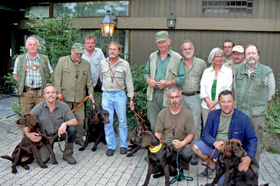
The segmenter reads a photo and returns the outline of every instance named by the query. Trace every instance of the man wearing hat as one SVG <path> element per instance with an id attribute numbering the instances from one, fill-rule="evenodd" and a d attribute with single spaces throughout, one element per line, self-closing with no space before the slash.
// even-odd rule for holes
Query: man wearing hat
<path id="1" fill-rule="evenodd" d="M 57 89 L 58 93 L 58 98 L 62 100 L 72 109 L 77 108 L 75 112 L 74 114 L 78 121 L 75 143 L 82 146 L 84 142 L 82 138 L 84 133 L 83 124 L 84 126 L 84 115 L 85 117 L 84 108 L 84 103 L 77 109 L 78 105 L 85 99 L 86 95 L 86 88 L 90 99 L 93 100 L 93 86 L 91 72 L 90 64 L 86 60 L 82 59 L 82 55 L 84 52 L 84 46 L 79 43 L 73 43 L 71 51 L 71 55 L 65 56 L 60 58 L 56 67 L 54 75 L 54 83 Z"/>
<path id="2" fill-rule="evenodd" d="M 233 69 L 234 69 L 235 64 L 236 65 L 245 63 L 244 57 L 245 58 L 244 52 L 244 48 L 240 45 L 237 45 L 233 47 L 232 52 L 232 61 L 226 62 L 224 65 Z"/>
<path id="3" fill-rule="evenodd" d="M 171 39 L 170 39 L 167 31 L 160 31 L 156 33 L 155 37 L 158 50 L 150 54 L 149 58 L 144 71 L 144 78 L 148 84 L 147 93 L 147 115 L 150 122 L 152 131 L 154 132 L 157 121 L 158 114 L 162 109 L 168 105 L 167 94 L 166 86 L 175 85 L 181 85 L 184 83 L 185 77 L 183 63 L 183 59 L 180 54 L 168 48 L 171 44 Z"/>

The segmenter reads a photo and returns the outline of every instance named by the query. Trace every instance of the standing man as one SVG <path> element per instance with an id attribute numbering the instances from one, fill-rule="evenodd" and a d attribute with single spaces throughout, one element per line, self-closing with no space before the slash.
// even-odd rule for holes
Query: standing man
<path id="1" fill-rule="evenodd" d="M 185 78 L 184 84 L 182 85 L 183 105 L 187 108 L 192 112 L 195 128 L 195 133 L 193 142 L 197 142 L 200 138 L 202 125 L 201 124 L 201 100 L 199 96 L 200 92 L 200 82 L 204 71 L 207 67 L 206 62 L 201 59 L 195 57 L 194 54 L 194 49 L 195 51 L 193 44 L 190 40 L 185 40 L 182 45 L 181 47 L 184 58 L 184 62 Z M 198 161 L 197 156 L 193 155 L 191 163 L 192 165 L 196 165 Z"/>
<path id="2" fill-rule="evenodd" d="M 90 63 L 92 76 L 93 84 L 95 91 L 101 91 L 101 87 L 97 84 L 98 82 L 99 74 L 99 70 L 100 62 L 104 59 L 105 59 L 104 55 L 101 49 L 96 47 L 96 37 L 92 34 L 87 34 L 85 37 L 84 43 L 85 51 L 82 56 L 82 58 L 86 60 Z"/>
<path id="3" fill-rule="evenodd" d="M 255 131 L 258 138 L 258 147 L 253 167 L 256 172 L 258 172 L 260 156 L 262 145 L 263 135 L 268 104 L 272 97 L 275 93 L 275 81 L 272 69 L 269 67 L 260 63 L 259 58 L 260 53 L 258 48 L 255 44 L 250 44 L 246 47 L 245 52 L 246 64 L 237 65 L 235 68 L 235 81 L 236 87 L 235 92 L 237 108 L 249 115 L 251 123 L 252 123 Z"/>
<path id="4" fill-rule="evenodd" d="M 237 45 L 233 47 L 232 52 L 232 61 L 226 62 L 224 65 L 232 69 L 234 73 L 234 66 L 245 63 L 247 62 L 243 59 L 245 59 L 244 49 L 241 45 Z"/>
<path id="5" fill-rule="evenodd" d="M 127 97 L 131 98 L 130 99 L 129 104 L 131 110 L 134 110 L 134 99 L 133 101 L 134 94 L 134 90 L 133 81 L 130 68 L 129 63 L 123 59 L 118 56 L 121 54 L 121 45 L 117 42 L 111 41 L 108 46 L 109 57 L 101 61 L 100 66 L 100 79 L 102 83 L 102 108 L 109 112 L 109 117 L 110 123 L 104 125 L 105 134 L 107 143 L 108 149 L 106 153 L 107 156 L 113 156 L 116 148 L 116 142 L 113 124 L 114 114 L 115 110 L 118 117 L 119 126 L 118 128 L 119 132 L 119 136 L 120 154 L 125 155 L 127 152 L 127 120 L 126 113 Z M 125 86 L 127 90 L 127 96 L 125 90 Z"/>
<path id="6" fill-rule="evenodd" d="M 223 44 L 223 50 L 225 55 L 223 60 L 223 64 L 227 62 L 233 61 L 232 60 L 232 50 L 234 46 L 234 42 L 230 40 L 225 40 Z"/>
<path id="7" fill-rule="evenodd" d="M 167 88 L 167 94 L 170 105 L 159 112 L 156 128 L 155 131 L 155 135 L 158 139 L 166 141 L 170 141 L 173 143 L 168 145 L 172 146 L 173 151 L 178 151 L 178 156 L 180 161 L 183 168 L 188 169 L 188 164 L 192 157 L 192 150 L 190 145 L 194 138 L 194 124 L 193 117 L 190 111 L 182 105 L 182 90 L 176 85 L 172 85 Z M 187 166 L 185 167 L 185 163 Z"/>
<path id="8" fill-rule="evenodd" d="M 247 153 L 247 156 L 243 157 L 239 165 L 238 169 L 245 172 L 248 170 L 249 166 L 254 159 L 256 151 L 258 138 L 257 138 L 252 125 L 249 119 L 248 115 L 239 110 L 234 108 L 234 98 L 232 92 L 227 90 L 223 90 L 219 95 L 219 99 L 220 109 L 217 109 L 210 112 L 204 129 L 202 133 L 202 140 L 198 141 L 193 145 L 193 149 L 194 153 L 204 161 L 209 163 L 209 167 L 207 166 L 204 172 L 200 173 L 200 176 L 204 177 L 207 176 L 207 168 L 208 170 L 208 178 L 214 178 L 214 174 L 215 162 L 212 160 L 218 158 L 218 152 L 221 148 L 225 141 L 235 138 L 241 140 L 244 149 Z M 219 179 L 218 186 L 223 185 L 224 175 Z M 214 150 L 214 154 L 211 160 L 210 158 Z"/>
<path id="9" fill-rule="evenodd" d="M 88 92 L 90 100 L 93 100 L 93 89 L 92 78 L 91 74 L 90 65 L 86 60 L 82 59 L 82 55 L 84 52 L 84 48 L 82 44 L 78 43 L 73 43 L 71 51 L 71 55 L 65 56 L 60 58 L 56 67 L 54 77 L 54 82 L 58 92 L 58 98 L 62 100 L 72 109 L 77 108 L 75 112 L 74 114 L 78 121 L 76 138 L 75 143 L 82 146 L 84 142 L 82 138 L 84 134 L 84 128 L 83 130 L 85 113 L 84 112 L 84 103 L 77 109 L 78 105 L 85 99 L 86 95 L 86 88 Z"/>
<path id="10" fill-rule="evenodd" d="M 75 127 L 78 123 L 74 115 L 71 111 L 68 105 L 55 99 L 57 98 L 57 91 L 55 85 L 47 85 L 44 89 L 44 98 L 46 99 L 34 107 L 31 111 L 32 114 L 36 115 L 41 122 L 46 131 L 51 144 L 52 145 L 55 140 L 60 137 L 67 132 L 68 137 L 65 141 L 65 149 L 63 153 L 63 160 L 67 161 L 70 164 L 76 164 L 76 160 L 72 157 L 73 153 L 73 144 L 75 139 L 76 131 L 76 127 Z M 27 137 L 32 141 L 37 142 L 41 140 L 42 136 L 39 136 L 38 133 L 32 132 L 31 134 L 28 127 L 24 127 L 24 131 Z M 44 162 L 48 160 L 50 154 L 46 146 L 42 146 L 39 150 L 40 156 Z"/>
<path id="11" fill-rule="evenodd" d="M 19 96 L 22 114 L 23 115 L 29 113 L 34 106 L 39 103 L 43 100 L 43 87 L 47 84 L 48 80 L 51 76 L 52 70 L 47 56 L 42 54 L 38 53 L 39 46 L 39 42 L 37 38 L 30 36 L 26 41 L 25 48 L 27 49 L 27 53 L 18 56 L 15 61 L 13 75 L 14 73 L 14 78 L 17 82 L 17 88 Z"/>
<path id="12" fill-rule="evenodd" d="M 169 49 L 169 47 L 171 44 L 171 39 L 170 39 L 167 31 L 160 31 L 156 33 L 155 37 L 158 50 L 154 52 L 150 55 L 144 71 L 144 78 L 148 84 L 147 93 L 147 115 L 150 122 L 152 131 L 155 131 L 155 127 L 157 122 L 158 113 L 165 107 L 168 106 L 167 93 L 165 88 L 171 85 L 182 85 L 185 79 L 183 63 L 182 57 L 176 52 Z"/>

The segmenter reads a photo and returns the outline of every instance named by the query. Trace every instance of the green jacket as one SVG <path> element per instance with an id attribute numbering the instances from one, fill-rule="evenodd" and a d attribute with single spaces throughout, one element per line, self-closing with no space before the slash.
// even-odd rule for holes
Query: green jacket
<path id="1" fill-rule="evenodd" d="M 65 101 L 72 102 L 81 102 L 85 99 L 86 95 L 86 89 L 88 90 L 88 94 L 93 94 L 93 86 L 91 72 L 90 64 L 85 60 L 81 58 L 81 62 L 77 65 L 71 60 L 70 55 L 69 56 L 65 56 L 60 58 L 56 67 L 54 75 L 54 83 L 57 89 L 58 93 L 58 94 L 62 94 Z"/>
<path id="2" fill-rule="evenodd" d="M 245 64 L 237 65 L 235 68 L 235 81 L 236 85 L 235 94 L 237 104 L 236 107 L 246 113 L 250 118 L 256 116 L 264 116 L 267 114 L 268 98 L 268 86 L 264 83 L 265 78 L 268 74 L 272 72 L 271 68 L 260 63 L 258 63 L 258 65 L 249 78 L 248 69 Z"/>
<path id="3" fill-rule="evenodd" d="M 165 78 L 165 80 L 169 81 L 173 80 L 177 75 L 178 77 L 178 72 L 180 61 L 182 58 L 180 54 L 171 50 L 171 55 L 170 60 L 167 67 Z M 156 70 L 158 57 L 158 51 L 154 52 L 150 55 L 150 78 L 155 79 L 156 74 Z M 147 91 L 147 98 L 150 102 L 151 101 L 153 100 L 153 96 L 154 88 L 148 86 Z M 168 90 L 164 89 L 164 93 L 163 104 L 164 107 L 168 105 L 167 95 L 167 91 Z"/>
<path id="4" fill-rule="evenodd" d="M 23 54 L 18 56 L 17 71 L 18 79 L 17 84 L 17 88 L 19 96 L 21 96 L 23 92 L 25 83 L 25 78 L 26 74 L 25 67 L 27 62 L 26 55 L 28 54 Z M 40 70 L 42 78 L 42 81 L 43 87 L 47 84 L 49 77 L 49 76 L 48 57 L 46 55 L 40 54 L 39 53 L 40 57 Z"/>

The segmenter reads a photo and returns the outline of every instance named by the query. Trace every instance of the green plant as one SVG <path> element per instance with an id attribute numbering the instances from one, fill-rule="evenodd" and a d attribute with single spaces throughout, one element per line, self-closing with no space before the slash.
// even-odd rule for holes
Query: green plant
<path id="1" fill-rule="evenodd" d="M 279 153 L 278 149 L 270 147 L 268 147 L 267 150 L 269 152 L 275 154 Z"/>
<path id="2" fill-rule="evenodd" d="M 11 102 L 11 107 L 14 113 L 18 115 L 18 116 L 22 116 L 21 112 L 21 108 L 20 104 L 19 99 L 17 99 Z"/>

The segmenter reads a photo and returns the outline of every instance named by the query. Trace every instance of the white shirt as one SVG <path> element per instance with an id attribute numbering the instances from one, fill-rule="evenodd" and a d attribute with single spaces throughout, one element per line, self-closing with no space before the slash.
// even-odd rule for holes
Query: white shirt
<path id="1" fill-rule="evenodd" d="M 92 76 L 94 88 L 96 85 L 98 80 L 99 72 L 99 68 L 100 62 L 104 59 L 105 59 L 104 55 L 101 49 L 95 47 L 94 49 L 94 53 L 90 56 L 89 56 L 86 51 L 82 56 L 82 58 L 89 62 L 90 63 Z"/>
<path id="2" fill-rule="evenodd" d="M 212 86 L 215 76 L 215 70 L 214 70 L 212 65 L 204 71 L 200 84 L 200 97 L 202 100 L 201 106 L 206 109 L 210 109 L 207 106 L 206 101 L 205 103 L 204 98 L 209 97 L 210 100 L 212 100 Z M 229 68 L 223 65 L 221 69 L 219 70 L 217 78 L 216 91 L 215 99 L 216 98 L 217 99 L 220 93 L 221 92 L 225 90 L 231 90 L 232 88 L 232 80 L 233 82 L 232 70 Z M 216 103 L 215 108 L 218 109 L 220 108 L 219 104 L 217 104 Z"/>

